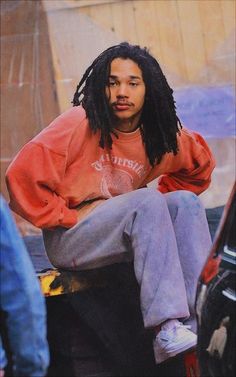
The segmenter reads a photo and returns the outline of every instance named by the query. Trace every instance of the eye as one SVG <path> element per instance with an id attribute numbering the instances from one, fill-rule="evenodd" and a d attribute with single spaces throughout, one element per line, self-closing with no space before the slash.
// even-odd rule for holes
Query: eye
<path id="1" fill-rule="evenodd" d="M 138 85 L 138 83 L 136 82 L 130 82 L 129 85 L 133 87 L 139 86 Z"/>
<path id="2" fill-rule="evenodd" d="M 113 87 L 117 85 L 117 82 L 113 80 L 112 80 L 108 82 L 108 86 Z"/>

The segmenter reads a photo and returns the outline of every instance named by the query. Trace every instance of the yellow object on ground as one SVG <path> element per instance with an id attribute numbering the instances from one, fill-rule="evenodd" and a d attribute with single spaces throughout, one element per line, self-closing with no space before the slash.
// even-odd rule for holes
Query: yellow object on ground
<path id="1" fill-rule="evenodd" d="M 60 285 L 54 289 L 50 287 L 50 286 L 55 279 L 60 275 L 60 272 L 57 270 L 50 270 L 44 273 L 39 273 L 38 276 L 40 282 L 42 293 L 43 291 L 44 296 L 53 296 L 63 294 L 63 289 L 62 285 Z"/>
<path id="2" fill-rule="evenodd" d="M 41 287 L 41 289 L 45 297 L 58 295 L 72 293 L 88 289 L 94 287 L 102 287 L 108 283 L 96 270 L 88 272 L 86 275 L 80 272 L 76 271 L 60 271 L 56 269 L 52 269 L 45 272 L 37 274 Z"/>

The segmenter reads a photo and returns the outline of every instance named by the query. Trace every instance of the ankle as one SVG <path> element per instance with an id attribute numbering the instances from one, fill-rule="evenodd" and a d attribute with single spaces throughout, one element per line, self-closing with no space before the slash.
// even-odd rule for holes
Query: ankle
<path id="1" fill-rule="evenodd" d="M 159 325 L 153 328 L 155 336 L 158 335 L 159 331 L 160 332 L 162 324 Z"/>

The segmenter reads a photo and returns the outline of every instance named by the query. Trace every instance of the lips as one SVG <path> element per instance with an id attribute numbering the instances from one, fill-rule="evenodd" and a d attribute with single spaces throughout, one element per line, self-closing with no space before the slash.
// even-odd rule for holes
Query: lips
<path id="1" fill-rule="evenodd" d="M 113 106 L 115 110 L 120 111 L 124 111 L 128 110 L 131 106 L 131 104 L 122 102 L 115 102 Z"/>

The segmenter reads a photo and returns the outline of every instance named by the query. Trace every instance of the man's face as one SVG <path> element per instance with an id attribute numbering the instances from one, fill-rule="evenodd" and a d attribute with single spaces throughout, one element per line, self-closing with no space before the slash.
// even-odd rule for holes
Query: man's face
<path id="1" fill-rule="evenodd" d="M 142 73 L 138 65 L 133 61 L 129 59 L 116 58 L 112 61 L 111 66 L 108 84 L 106 88 L 106 94 L 112 109 L 117 119 L 119 125 L 117 128 L 124 131 L 131 131 L 136 128 L 140 118 L 145 98 L 145 84 L 143 80 Z"/>

